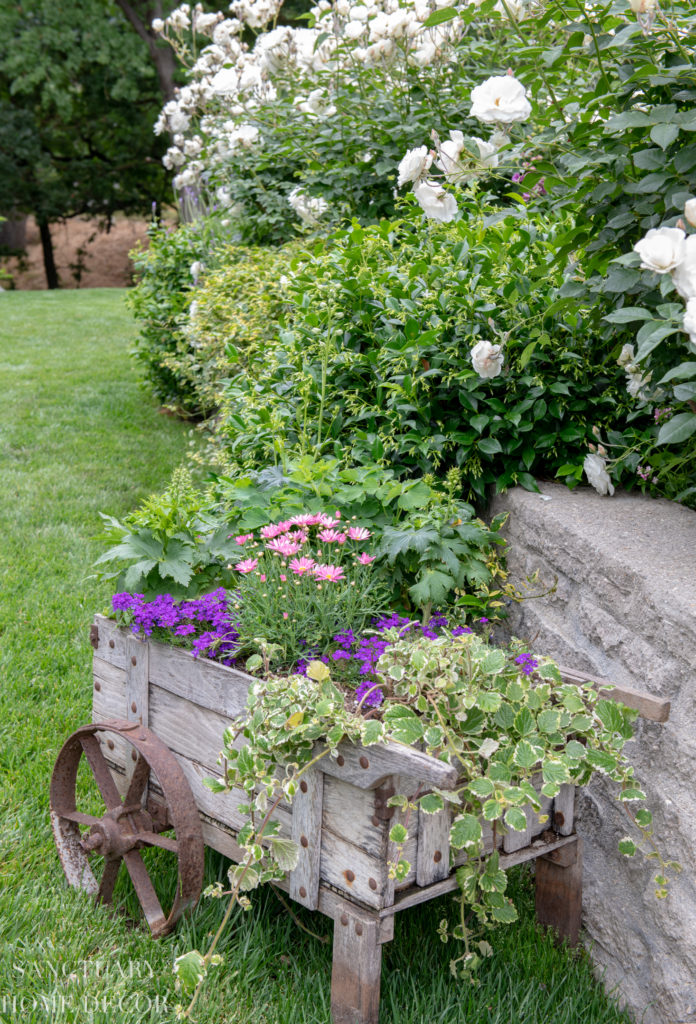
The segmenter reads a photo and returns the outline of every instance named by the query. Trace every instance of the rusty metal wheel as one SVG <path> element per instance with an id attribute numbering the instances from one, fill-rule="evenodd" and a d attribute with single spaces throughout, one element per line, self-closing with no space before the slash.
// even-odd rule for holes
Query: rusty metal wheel
<path id="1" fill-rule="evenodd" d="M 183 912 L 196 904 L 201 892 L 204 864 L 204 846 L 199 815 L 190 787 L 175 757 L 154 733 L 137 723 L 116 719 L 105 722 L 83 726 L 70 736 L 59 753 L 52 776 L 50 791 L 51 822 L 58 851 L 69 884 L 94 894 L 99 902 L 111 903 L 121 863 L 125 865 L 153 936 L 160 937 L 170 932 Z M 170 851 L 178 857 L 178 882 L 169 913 L 163 909 L 154 884 L 140 851 L 148 847 L 156 847 Z M 105 808 L 104 814 L 85 813 L 77 808 L 77 774 L 84 755 Z M 128 782 L 124 773 L 110 767 L 102 749 L 99 734 L 106 741 L 107 751 L 128 742 L 133 774 Z M 99 882 L 90 862 L 91 854 L 104 859 Z M 174 831 L 175 838 L 162 833 Z M 125 794 L 122 800 L 118 782 Z"/>

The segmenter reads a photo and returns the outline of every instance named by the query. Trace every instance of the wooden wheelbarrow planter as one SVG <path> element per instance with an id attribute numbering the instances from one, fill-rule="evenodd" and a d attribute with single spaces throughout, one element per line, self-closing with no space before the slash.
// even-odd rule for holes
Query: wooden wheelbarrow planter
<path id="1" fill-rule="evenodd" d="M 122 859 L 125 863 L 154 936 L 168 933 L 181 913 L 197 901 L 202 886 L 204 843 L 238 862 L 243 856 L 235 837 L 246 820 L 237 808 L 247 797 L 240 791 L 213 795 L 202 780 L 219 774 L 218 758 L 224 729 L 245 709 L 250 676 L 176 648 L 139 639 L 106 618 L 97 617 L 90 633 L 94 652 L 93 724 L 76 731 L 59 754 L 51 785 L 51 813 L 54 833 L 68 881 L 110 902 Z M 285 884 L 290 896 L 305 907 L 324 913 L 334 921 L 331 1005 L 334 1024 L 374 1024 L 378 1021 L 382 944 L 393 938 L 395 913 L 456 889 L 455 868 L 467 858 L 463 853 L 451 859 L 449 846 L 450 810 L 411 818 L 404 856 L 412 865 L 409 874 L 396 885 L 386 866 L 395 853 L 388 836 L 396 814 L 387 801 L 394 792 L 413 793 L 420 787 L 454 788 L 458 780 L 455 768 L 402 744 L 382 744 L 364 748 L 345 744 L 338 758 L 325 757 L 302 780 L 291 807 L 280 805 L 274 814 L 284 834 L 297 842 L 301 859 Z M 499 848 L 501 868 L 536 860 L 536 908 L 538 919 L 575 944 L 579 937 L 582 890 L 582 843 L 574 831 L 574 788 L 566 784 L 554 800 L 542 799 L 545 823 L 528 807 L 526 831 L 495 836 L 488 826 L 484 854 Z M 163 909 L 139 851 L 148 845 L 165 848 L 178 856 L 179 882 L 176 898 L 168 912 Z M 107 808 L 101 818 L 78 810 L 75 789 L 80 757 L 86 757 Z M 644 716 L 663 722 L 669 714 L 669 703 L 619 688 L 607 694 L 638 708 Z M 105 857 L 99 882 L 90 866 L 89 853 Z M 567 681 L 581 682 L 589 677 L 568 671 Z"/>

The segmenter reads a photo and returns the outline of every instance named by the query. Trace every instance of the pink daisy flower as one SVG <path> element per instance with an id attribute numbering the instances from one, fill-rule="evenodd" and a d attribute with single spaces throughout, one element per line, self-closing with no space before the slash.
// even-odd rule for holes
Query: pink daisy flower
<path id="1" fill-rule="evenodd" d="M 332 529 L 324 529 L 318 533 L 318 539 L 324 542 L 333 543 L 344 544 L 346 540 L 346 534 Z"/>
<path id="2" fill-rule="evenodd" d="M 258 564 L 258 559 L 250 558 L 236 563 L 234 567 L 240 572 L 246 574 L 254 571 Z"/>
<path id="3" fill-rule="evenodd" d="M 291 518 L 290 523 L 295 526 L 306 527 L 316 525 L 320 522 L 321 516 L 317 514 L 301 514 Z"/>
<path id="4" fill-rule="evenodd" d="M 323 513 L 319 518 L 318 523 L 324 527 L 329 528 L 335 527 L 339 522 L 340 517 L 334 518 Z"/>
<path id="5" fill-rule="evenodd" d="M 314 570 L 314 577 L 318 580 L 333 582 L 344 580 L 345 576 L 343 568 L 339 566 L 329 565 L 317 565 Z"/>
<path id="6" fill-rule="evenodd" d="M 248 541 L 253 539 L 253 532 L 248 534 L 240 535 L 234 538 L 236 543 L 239 545 L 244 545 Z"/>
<path id="7" fill-rule="evenodd" d="M 359 555 L 357 560 L 364 565 L 369 565 L 375 560 L 375 556 L 371 556 L 364 552 Z"/>
<path id="8" fill-rule="evenodd" d="M 290 563 L 290 568 L 293 573 L 301 576 L 311 572 L 315 565 L 314 559 L 307 557 L 303 557 L 299 559 L 293 559 Z"/>
<path id="9" fill-rule="evenodd" d="M 360 541 L 368 539 L 371 535 L 371 533 L 368 529 L 361 527 L 351 527 L 348 528 L 348 536 L 351 540 Z"/>

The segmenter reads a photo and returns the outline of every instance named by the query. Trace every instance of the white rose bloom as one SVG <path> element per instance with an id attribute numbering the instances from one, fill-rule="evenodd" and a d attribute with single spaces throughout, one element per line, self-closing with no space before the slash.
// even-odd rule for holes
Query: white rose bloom
<path id="1" fill-rule="evenodd" d="M 525 88 L 513 75 L 494 76 L 472 90 L 471 95 L 472 102 L 471 115 L 485 123 L 507 124 L 527 120 L 532 110 Z"/>
<path id="2" fill-rule="evenodd" d="M 677 291 L 682 298 L 688 302 L 691 298 L 696 298 L 696 234 L 688 236 L 685 243 L 684 257 L 672 273 L 672 279 Z"/>
<path id="3" fill-rule="evenodd" d="M 622 349 L 617 361 L 619 366 L 624 367 L 632 363 L 635 358 L 635 352 L 633 344 L 625 344 Z"/>
<path id="4" fill-rule="evenodd" d="M 642 401 L 646 401 L 646 396 L 642 389 L 652 380 L 652 371 L 644 377 L 638 364 L 630 364 L 626 366 L 626 389 L 629 395 Z"/>
<path id="5" fill-rule="evenodd" d="M 437 165 L 444 173 L 446 179 L 452 183 L 460 182 L 467 177 L 468 172 L 466 167 L 459 162 L 465 148 L 463 132 L 457 130 L 450 131 L 450 138 L 439 145 L 439 160 Z"/>
<path id="6" fill-rule="evenodd" d="M 434 61 L 437 55 L 437 47 L 432 41 L 426 40 L 419 48 L 415 50 L 409 55 L 408 59 L 411 64 L 420 67 L 427 67 Z"/>
<path id="7" fill-rule="evenodd" d="M 692 344 L 696 344 L 696 297 L 687 300 L 686 309 L 683 320 L 683 328 L 690 336 L 690 340 Z"/>
<path id="8" fill-rule="evenodd" d="M 157 33 L 161 33 L 164 29 L 164 21 L 159 18 L 155 18 L 151 24 L 152 30 Z"/>
<path id="9" fill-rule="evenodd" d="M 696 227 L 696 198 L 692 198 L 687 200 L 684 207 L 684 216 L 689 224 Z"/>
<path id="10" fill-rule="evenodd" d="M 397 184 L 399 188 L 408 182 L 416 182 L 423 178 L 431 166 L 433 158 L 425 145 L 408 151 L 402 159 L 398 168 L 398 180 Z"/>
<path id="11" fill-rule="evenodd" d="M 351 40 L 355 40 L 363 34 L 365 30 L 365 25 L 361 22 L 356 20 L 352 20 L 345 25 L 344 30 L 344 38 Z"/>
<path id="12" fill-rule="evenodd" d="M 474 370 L 483 378 L 493 378 L 501 374 L 504 358 L 501 345 L 495 345 L 485 340 L 480 340 L 471 351 L 471 359 Z"/>
<path id="13" fill-rule="evenodd" d="M 328 210 L 328 204 L 322 197 L 312 197 L 306 193 L 298 186 L 291 191 L 288 196 L 288 203 L 303 222 L 310 226 L 315 226 L 318 222 L 319 218 Z"/>
<path id="14" fill-rule="evenodd" d="M 632 11 L 637 14 L 651 13 L 656 7 L 657 0 L 629 0 L 629 5 Z"/>
<path id="15" fill-rule="evenodd" d="M 479 151 L 480 161 L 483 165 L 492 168 L 496 168 L 499 163 L 499 158 L 497 154 L 497 147 L 493 141 L 486 141 L 474 136 L 473 140 L 477 145 Z"/>
<path id="16" fill-rule="evenodd" d="M 239 80 L 237 72 L 234 68 L 222 68 L 213 78 L 211 84 L 214 93 L 218 95 L 226 95 L 236 93 L 238 89 Z"/>
<path id="17" fill-rule="evenodd" d="M 583 468 L 588 481 L 595 490 L 601 495 L 614 495 L 614 487 L 607 471 L 605 459 L 596 454 L 588 454 L 585 458 L 583 464 Z"/>
<path id="18" fill-rule="evenodd" d="M 677 228 L 662 227 L 655 229 L 650 229 L 644 237 L 634 246 L 634 250 L 640 255 L 642 268 L 651 270 L 659 274 L 670 273 L 684 260 L 686 236 L 685 232 Z"/>
<path id="19" fill-rule="evenodd" d="M 413 191 L 416 198 L 427 217 L 443 222 L 453 221 L 458 212 L 458 208 L 454 196 L 449 193 L 435 182 L 426 180 L 415 185 Z"/>

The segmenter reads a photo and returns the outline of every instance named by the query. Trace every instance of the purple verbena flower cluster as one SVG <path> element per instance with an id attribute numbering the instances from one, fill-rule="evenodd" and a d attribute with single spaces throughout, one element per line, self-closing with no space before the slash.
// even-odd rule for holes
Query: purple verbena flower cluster
<path id="1" fill-rule="evenodd" d="M 395 613 L 389 613 L 373 621 L 372 626 L 375 633 L 369 636 L 357 635 L 350 629 L 335 635 L 333 639 L 336 646 L 330 655 L 325 655 L 319 659 L 328 664 L 352 661 L 357 663 L 359 676 L 362 677 L 355 692 L 355 698 L 358 703 L 363 702 L 365 707 L 377 707 L 384 701 L 384 695 L 381 689 L 373 689 L 377 684 L 376 668 L 378 660 L 393 641 L 380 635 L 391 629 L 399 629 L 399 638 L 405 637 L 409 632 L 432 639 L 436 639 L 449 624 L 448 618 L 441 614 L 433 614 L 426 625 Z M 457 626 L 450 631 L 455 636 L 473 632 L 469 627 Z M 305 673 L 309 658 L 298 663 L 297 671 Z"/>
<path id="2" fill-rule="evenodd" d="M 530 676 L 540 663 L 531 653 L 522 653 L 514 659 L 516 664 L 520 665 L 521 671 L 526 675 Z"/>
<path id="3" fill-rule="evenodd" d="M 177 603 L 171 595 L 162 595 L 148 602 L 142 594 L 117 593 L 111 598 L 114 611 L 132 614 L 132 631 L 150 637 L 154 630 L 163 630 L 183 638 L 191 638 L 193 657 L 203 656 L 220 661 L 226 665 L 234 664 L 239 636 L 228 606 L 228 594 L 221 588 L 202 597 Z"/>

